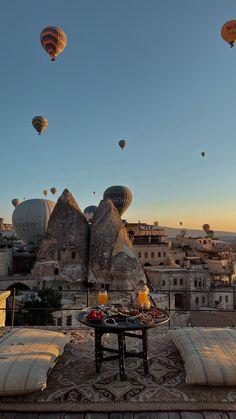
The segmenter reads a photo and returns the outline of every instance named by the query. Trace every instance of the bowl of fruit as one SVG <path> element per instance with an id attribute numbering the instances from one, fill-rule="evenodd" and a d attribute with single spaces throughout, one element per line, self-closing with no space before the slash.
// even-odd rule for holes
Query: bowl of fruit
<path id="1" fill-rule="evenodd" d="M 88 320 L 94 322 L 98 322 L 102 320 L 105 315 L 103 311 L 101 310 L 95 309 L 93 309 L 89 311 L 85 316 Z"/>

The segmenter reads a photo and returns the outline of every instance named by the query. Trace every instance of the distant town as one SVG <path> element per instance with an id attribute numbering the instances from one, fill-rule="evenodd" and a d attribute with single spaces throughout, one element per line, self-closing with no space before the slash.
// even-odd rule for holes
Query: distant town
<path id="1" fill-rule="evenodd" d="M 76 317 L 78 309 L 96 301 L 96 294 L 101 287 L 108 291 L 110 301 L 119 301 L 120 295 L 129 302 L 134 296 L 134 290 L 140 280 L 145 279 L 149 288 L 151 301 L 161 308 L 169 311 L 171 315 L 171 324 L 175 326 L 214 325 L 214 321 L 218 324 L 234 326 L 236 320 L 232 313 L 236 307 L 236 242 L 230 234 L 228 241 L 215 236 L 211 229 L 193 237 L 182 227 L 174 231 L 175 235 L 168 236 L 165 228 L 158 226 L 157 221 L 153 225 L 140 222 L 133 223 L 121 219 L 120 215 L 110 200 L 103 200 L 99 207 L 95 207 L 90 211 L 81 212 L 70 192 L 65 190 L 55 206 L 53 205 L 43 228 L 43 235 L 35 234 L 37 223 L 29 217 L 14 225 L 5 223 L 0 218 L 0 287 L 3 307 L 7 296 L 8 305 L 12 304 L 12 293 L 14 289 L 15 306 L 19 311 L 33 295 L 37 296 L 39 291 L 48 288 L 61 293 L 61 309 L 53 312 L 54 324 L 58 326 L 72 326 L 77 324 Z M 124 255 L 119 268 L 116 262 L 107 259 L 101 262 L 106 252 L 102 249 L 100 255 L 96 239 L 101 234 L 113 254 Z M 33 206 L 34 215 L 37 201 L 47 203 L 47 199 L 24 201 L 23 208 L 28 203 Z M 108 232 L 109 227 L 103 224 L 103 212 L 106 212 L 106 224 L 112 227 L 115 233 Z M 132 266 L 127 261 L 128 249 L 133 252 L 131 256 Z M 93 228 L 93 216 L 97 217 Z M 75 215 L 78 219 L 74 225 Z M 137 265 L 133 265 L 133 257 Z"/>

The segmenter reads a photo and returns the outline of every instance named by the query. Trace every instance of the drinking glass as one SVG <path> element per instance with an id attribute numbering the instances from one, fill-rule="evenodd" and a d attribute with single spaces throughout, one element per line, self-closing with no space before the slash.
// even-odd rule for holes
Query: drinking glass
<path id="1" fill-rule="evenodd" d="M 103 305 L 107 303 L 108 299 L 108 295 L 106 290 L 100 290 L 98 293 L 98 301 L 99 305 Z"/>
<path id="2" fill-rule="evenodd" d="M 144 290 L 139 290 L 138 295 L 138 300 L 142 307 L 142 311 L 143 311 L 143 307 L 145 303 L 146 304 L 148 300 L 148 296 L 146 291 Z"/>

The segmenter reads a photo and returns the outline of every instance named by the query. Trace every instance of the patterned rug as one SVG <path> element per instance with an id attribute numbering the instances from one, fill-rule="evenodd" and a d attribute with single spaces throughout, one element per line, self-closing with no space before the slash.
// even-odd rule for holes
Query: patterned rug
<path id="1" fill-rule="evenodd" d="M 166 329 L 153 329 L 148 332 L 148 339 L 149 345 L 148 352 L 149 374 L 145 376 L 142 360 L 138 358 L 127 358 L 125 369 L 127 377 L 126 381 L 120 382 L 118 361 L 107 361 L 102 364 L 100 374 L 95 374 L 94 349 L 94 336 L 92 330 L 84 330 L 70 331 L 72 340 L 66 347 L 64 352 L 49 375 L 47 388 L 43 391 L 24 396 L 0 397 L 0 410 L 28 410 L 32 407 L 33 410 L 70 411 L 103 411 L 182 410 L 236 410 L 236 387 L 214 387 L 185 385 L 185 378 L 184 365 L 179 353 Z M 127 338 L 127 349 L 140 350 L 141 340 Z M 116 335 L 104 335 L 106 346 L 116 347 Z"/>

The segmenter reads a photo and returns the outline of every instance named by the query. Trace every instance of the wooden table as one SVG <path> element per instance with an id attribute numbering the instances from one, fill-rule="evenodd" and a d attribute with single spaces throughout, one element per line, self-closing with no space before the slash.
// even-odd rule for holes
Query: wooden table
<path id="1" fill-rule="evenodd" d="M 169 321 L 169 316 L 167 312 L 163 312 L 165 316 L 161 320 L 156 321 L 155 325 L 146 325 L 142 324 L 136 319 L 132 318 L 116 319 L 117 325 L 109 325 L 104 322 L 105 317 L 100 321 L 92 321 L 86 318 L 86 314 L 91 310 L 98 307 L 91 307 L 81 311 L 77 316 L 78 321 L 87 326 L 95 329 L 95 354 L 96 372 L 99 373 L 102 362 L 110 360 L 119 360 L 119 368 L 121 381 L 125 381 L 125 358 L 130 357 L 138 357 L 143 359 L 143 363 L 145 374 L 148 374 L 147 350 L 147 333 L 148 329 L 152 328 L 165 323 Z M 125 338 L 128 337 L 142 340 L 142 351 L 136 352 L 127 351 Z M 112 334 L 116 334 L 118 339 L 118 345 L 117 349 L 107 347 L 102 344 L 102 336 L 107 333 Z M 104 352 L 114 353 L 109 356 L 104 356 Z"/>

